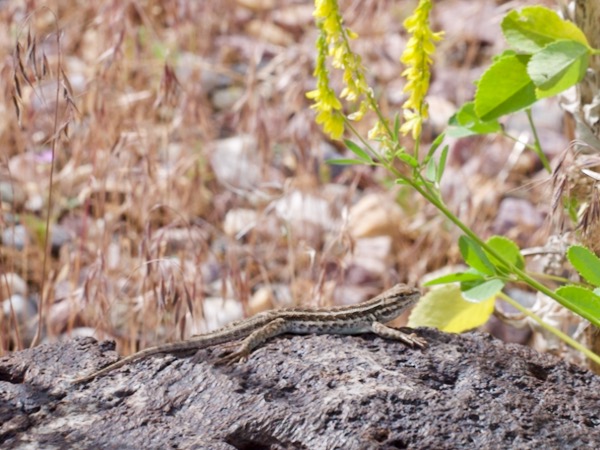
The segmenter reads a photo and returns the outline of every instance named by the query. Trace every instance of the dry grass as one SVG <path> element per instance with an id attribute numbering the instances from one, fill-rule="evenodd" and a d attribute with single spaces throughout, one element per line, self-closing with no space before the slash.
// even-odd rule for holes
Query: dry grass
<path id="1" fill-rule="evenodd" d="M 278 304 L 355 301 L 396 281 L 417 282 L 427 272 L 458 260 L 454 244 L 458 235 L 413 193 L 393 188 L 385 175 L 365 168 L 349 168 L 338 173 L 323 163 L 328 154 L 343 149 L 326 141 L 315 123 L 304 93 L 311 89 L 315 34 L 310 1 L 166 1 L 84 2 L 56 1 L 51 12 L 44 8 L 33 10 L 16 0 L 0 8 L 0 56 L 4 59 L 0 111 L 0 179 L 20 195 L 2 203 L 0 227 L 4 232 L 19 223 L 25 226 L 29 239 L 19 250 L 5 242 L 0 249 L 0 274 L 10 289 L 7 274 L 17 273 L 28 284 L 26 298 L 42 307 L 42 314 L 24 314 L 10 306 L 1 317 L 0 352 L 30 345 L 39 323 L 42 338 L 51 339 L 66 333 L 89 333 L 117 338 L 125 353 L 159 341 L 183 338 L 207 325 L 202 320 L 207 296 L 240 299 L 247 312 L 261 307 L 257 292 Z M 509 142 L 477 138 L 453 149 L 445 192 L 452 208 L 484 235 L 492 233 L 498 205 L 504 194 L 525 183 L 540 166 L 534 161 L 515 172 Z M 402 103 L 399 57 L 403 47 L 402 19 L 410 10 L 410 2 L 342 1 L 347 22 L 362 36 L 356 45 L 370 71 L 371 81 L 381 95 L 384 110 L 395 112 Z M 497 44 L 475 36 L 450 36 L 442 47 L 431 95 L 455 105 L 469 98 L 473 80 Z M 544 233 L 532 237 L 520 222 L 508 229 L 525 245 L 538 244 Z M 225 138 L 242 139 L 245 146 L 234 156 L 221 149 Z M 47 233 L 57 229 L 69 236 L 62 243 L 45 245 Z M 535 206 L 544 188 L 520 191 Z M 494 14 L 495 3 L 490 0 L 488 15 L 466 17 L 464 23 Z M 512 176 L 499 181 L 495 178 L 499 164 Z M 472 2 L 440 1 L 447 9 Z M 438 23 L 449 22 L 441 7 Z M 374 203 L 368 196 L 387 192 Z"/>

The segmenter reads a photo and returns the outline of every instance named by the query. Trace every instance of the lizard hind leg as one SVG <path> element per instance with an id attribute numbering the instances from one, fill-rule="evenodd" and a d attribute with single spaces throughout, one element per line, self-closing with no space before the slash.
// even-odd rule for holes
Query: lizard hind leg
<path id="1" fill-rule="evenodd" d="M 389 327 L 379 322 L 373 322 L 371 326 L 373 332 L 379 336 L 388 339 L 399 340 L 412 347 L 424 348 L 427 344 L 425 340 L 417 336 L 413 333 L 409 334 L 402 332 L 401 330 Z"/>
<path id="2" fill-rule="evenodd" d="M 283 318 L 276 318 L 260 328 L 259 328 L 246 337 L 241 343 L 236 351 L 219 359 L 215 363 L 215 365 L 224 365 L 233 363 L 239 361 L 245 361 L 252 351 L 266 341 L 271 338 L 284 333 L 288 330 L 288 324 Z"/>
<path id="3" fill-rule="evenodd" d="M 233 348 L 239 345 L 239 341 L 235 340 L 237 341 L 227 342 L 219 345 L 218 354 L 227 356 L 231 352 Z M 202 361 L 206 359 L 206 348 L 202 348 L 197 350 L 196 351 L 191 360 L 194 364 Z"/>

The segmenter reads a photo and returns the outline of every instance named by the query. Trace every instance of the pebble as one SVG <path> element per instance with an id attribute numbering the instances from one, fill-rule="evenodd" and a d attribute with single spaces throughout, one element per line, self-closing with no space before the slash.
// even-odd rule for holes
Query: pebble
<path id="1" fill-rule="evenodd" d="M 21 205 L 26 201 L 26 196 L 23 190 L 16 182 L 0 181 L 0 201 L 16 206 Z"/>
<path id="2" fill-rule="evenodd" d="M 22 225 L 16 225 L 2 230 L 1 238 L 2 244 L 6 246 L 15 248 L 19 250 L 23 250 L 31 241 L 26 228 Z"/>

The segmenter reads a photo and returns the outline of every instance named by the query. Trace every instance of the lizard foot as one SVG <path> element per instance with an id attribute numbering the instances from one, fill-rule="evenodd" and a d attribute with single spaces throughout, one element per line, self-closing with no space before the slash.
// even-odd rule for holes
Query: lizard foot
<path id="1" fill-rule="evenodd" d="M 244 351 L 236 351 L 220 358 L 215 361 L 214 365 L 217 366 L 228 365 L 233 364 L 237 362 L 243 362 L 247 361 L 248 357 L 248 353 Z"/>

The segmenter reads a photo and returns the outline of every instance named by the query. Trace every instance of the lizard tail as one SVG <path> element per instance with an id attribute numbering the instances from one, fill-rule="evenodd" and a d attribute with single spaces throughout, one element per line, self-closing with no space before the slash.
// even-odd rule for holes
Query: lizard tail
<path id="1" fill-rule="evenodd" d="M 89 375 L 77 378 L 72 381 L 73 384 L 80 384 L 85 383 L 94 379 L 98 377 L 101 377 L 110 372 L 137 360 L 141 359 L 145 357 L 164 352 L 165 350 L 164 348 L 152 347 L 139 352 L 124 358 L 104 368 L 92 373 Z"/>

